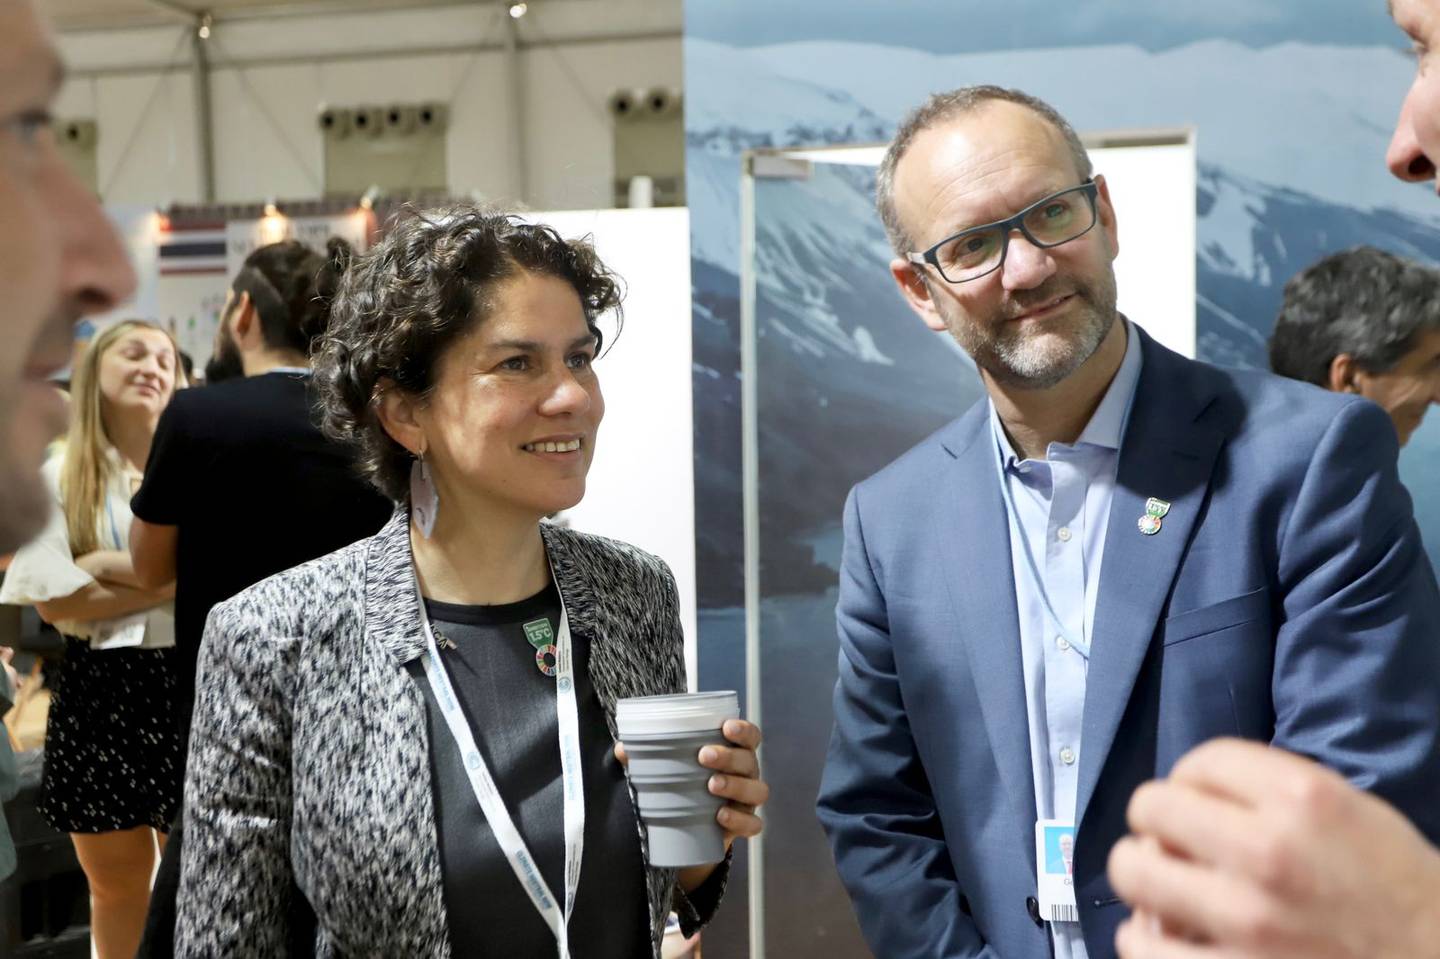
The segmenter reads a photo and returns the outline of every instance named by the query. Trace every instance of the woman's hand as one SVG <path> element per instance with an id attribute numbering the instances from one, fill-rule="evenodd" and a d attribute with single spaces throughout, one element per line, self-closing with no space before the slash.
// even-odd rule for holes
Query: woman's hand
<path id="1" fill-rule="evenodd" d="M 757 750 L 763 738 L 759 727 L 745 720 L 727 720 L 721 730 L 730 746 L 714 745 L 703 747 L 699 756 L 701 764 L 717 773 L 709 780 L 709 789 L 712 794 L 728 800 L 717 813 L 717 820 L 723 828 L 727 853 L 735 838 L 753 838 L 762 832 L 763 822 L 756 812 L 769 798 L 769 786 L 760 777 Z"/>
<path id="2" fill-rule="evenodd" d="M 762 833 L 763 821 L 756 812 L 768 799 L 770 788 L 760 777 L 757 750 L 762 740 L 761 730 L 754 724 L 744 720 L 732 719 L 725 722 L 721 731 L 729 745 L 707 745 L 699 751 L 700 764 L 714 771 L 708 783 L 711 794 L 728 800 L 717 812 L 717 821 L 722 827 L 727 854 L 736 838 L 752 838 Z M 681 869 L 678 879 L 683 890 L 690 891 L 702 884 L 714 870 L 714 864 Z M 615 755 L 622 764 L 629 764 L 623 744 L 616 743 Z"/>
<path id="3" fill-rule="evenodd" d="M 158 602 L 171 601 L 175 595 L 175 581 L 153 588 L 147 588 L 141 584 L 134 570 L 131 554 L 124 550 L 97 550 L 75 559 L 76 565 L 102 584 L 136 590 L 146 593 Z"/>
<path id="4" fill-rule="evenodd" d="M 138 588 L 139 584 L 135 577 L 129 552 L 122 550 L 96 550 L 75 559 L 75 564 L 96 580 Z"/>

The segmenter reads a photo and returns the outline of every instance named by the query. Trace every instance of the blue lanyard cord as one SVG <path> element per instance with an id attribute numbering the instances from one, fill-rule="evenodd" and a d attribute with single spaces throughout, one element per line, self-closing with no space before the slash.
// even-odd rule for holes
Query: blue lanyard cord
<path id="1" fill-rule="evenodd" d="M 999 464 L 999 479 L 1005 501 L 1008 525 L 1019 542 L 1023 559 L 1043 608 L 1059 635 L 1088 661 L 1091 648 L 1088 643 L 1071 635 L 1053 609 L 1044 580 L 1033 557 L 1028 539 L 1020 522 L 1018 509 L 1008 474 L 1002 459 Z"/>
<path id="2" fill-rule="evenodd" d="M 120 550 L 128 550 L 128 544 L 122 541 L 114 513 L 113 505 L 113 501 L 107 490 L 106 497 L 106 511 L 112 534 L 114 546 L 113 548 Z"/>

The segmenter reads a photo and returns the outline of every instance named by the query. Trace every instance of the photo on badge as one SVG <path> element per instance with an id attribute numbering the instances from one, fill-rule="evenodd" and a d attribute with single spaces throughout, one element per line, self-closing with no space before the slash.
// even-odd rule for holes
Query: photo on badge
<path id="1" fill-rule="evenodd" d="M 1045 873 L 1052 875 L 1063 875 L 1069 877 L 1073 874 L 1074 830 L 1073 826 L 1045 826 L 1044 831 L 1045 863 Z"/>

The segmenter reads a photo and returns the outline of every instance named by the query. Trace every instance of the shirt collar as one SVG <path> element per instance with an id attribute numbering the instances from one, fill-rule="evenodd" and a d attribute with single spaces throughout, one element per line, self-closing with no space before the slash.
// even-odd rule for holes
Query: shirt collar
<path id="1" fill-rule="evenodd" d="M 1130 322 L 1121 316 L 1120 321 L 1126 324 L 1127 343 L 1124 357 L 1099 405 L 1074 445 L 1089 445 L 1112 450 L 1119 449 L 1141 371 L 1142 358 L 1138 336 Z M 990 419 L 998 456 L 1002 470 L 1012 468 L 1019 460 L 1004 430 L 992 401 L 988 401 Z"/>

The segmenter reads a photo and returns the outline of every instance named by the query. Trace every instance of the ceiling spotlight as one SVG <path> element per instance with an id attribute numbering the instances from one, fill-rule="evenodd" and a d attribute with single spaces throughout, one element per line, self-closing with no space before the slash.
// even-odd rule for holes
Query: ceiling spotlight
<path id="1" fill-rule="evenodd" d="M 508 9 L 510 17 L 517 20 L 525 16 L 528 11 L 528 4 L 524 2 L 511 3 Z"/>
<path id="2" fill-rule="evenodd" d="M 267 217 L 276 217 L 280 215 L 279 209 L 276 203 L 272 200 L 266 202 L 264 210 L 264 215 Z"/>
<path id="3" fill-rule="evenodd" d="M 359 204 L 362 209 L 368 211 L 372 210 L 376 200 L 380 198 L 382 194 L 381 188 L 377 184 L 372 184 L 365 192 L 360 199 Z"/>
<path id="4" fill-rule="evenodd" d="M 212 15 L 207 13 L 201 17 L 198 29 L 198 35 L 201 40 L 208 40 L 211 36 L 213 21 Z"/>

